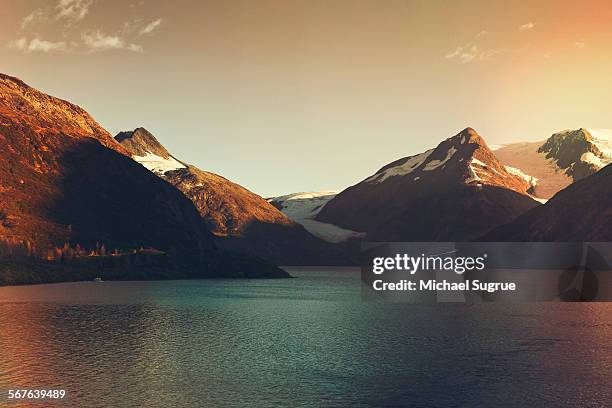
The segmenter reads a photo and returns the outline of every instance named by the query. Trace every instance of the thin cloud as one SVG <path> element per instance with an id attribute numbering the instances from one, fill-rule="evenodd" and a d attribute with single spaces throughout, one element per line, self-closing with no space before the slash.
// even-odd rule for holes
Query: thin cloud
<path id="1" fill-rule="evenodd" d="M 536 24 L 537 23 L 532 22 L 528 22 L 528 23 L 520 25 L 518 28 L 519 33 L 520 32 L 524 32 L 529 31 L 535 28 Z"/>
<path id="2" fill-rule="evenodd" d="M 70 20 L 77 21 L 82 20 L 88 13 L 90 8 L 93 3 L 93 0 L 60 0 L 56 6 L 57 13 L 55 18 L 60 19 L 65 18 Z"/>
<path id="3" fill-rule="evenodd" d="M 116 35 L 109 35 L 97 30 L 95 31 L 88 31 L 83 33 L 82 36 L 83 43 L 89 50 L 94 51 L 121 50 L 126 50 L 134 52 L 142 52 L 143 50 L 142 46 L 135 44 L 126 42 L 124 39 Z"/>
<path id="4" fill-rule="evenodd" d="M 22 22 L 21 27 L 22 30 L 26 28 L 28 26 L 34 24 L 38 22 L 44 21 L 48 19 L 48 17 L 47 13 L 43 10 L 38 9 L 33 11 L 24 18 L 23 18 Z"/>
<path id="5" fill-rule="evenodd" d="M 163 20 L 162 18 L 157 18 L 159 19 L 155 20 L 148 24 L 140 30 L 140 35 L 144 35 L 152 33 L 155 30 L 162 24 Z"/>
<path id="6" fill-rule="evenodd" d="M 495 49 L 490 49 L 482 50 L 476 45 L 471 44 L 471 45 L 457 47 L 454 51 L 446 55 L 445 58 L 451 60 L 456 60 L 462 64 L 466 64 L 475 61 L 485 61 L 490 59 L 502 51 Z"/>
<path id="7" fill-rule="evenodd" d="M 27 53 L 36 52 L 42 52 L 46 53 L 53 52 L 64 52 L 68 50 L 67 43 L 63 41 L 57 42 L 49 41 L 41 39 L 37 37 L 32 39 L 28 41 L 28 40 L 25 36 L 14 41 L 11 45 L 11 47 Z"/>
<path id="8" fill-rule="evenodd" d="M 59 0 L 55 5 L 36 9 L 22 19 L 21 30 L 25 29 L 29 26 L 38 23 L 44 22 L 54 18 L 58 20 L 64 19 L 73 22 L 82 21 L 89 12 L 94 0 Z"/>
<path id="9" fill-rule="evenodd" d="M 143 6 L 146 3 L 144 2 L 146 1 L 142 0 L 137 3 L 132 3 L 130 4 L 130 8 L 133 9 L 137 7 Z"/>
<path id="10" fill-rule="evenodd" d="M 144 52 L 143 46 L 138 43 L 137 39 L 146 35 L 150 35 L 159 29 L 164 22 L 162 18 L 146 21 L 140 18 L 125 22 L 122 29 L 109 32 L 102 27 L 88 27 L 87 18 L 93 11 L 93 6 L 99 0 L 51 0 L 48 5 L 34 9 L 22 19 L 20 27 L 17 31 L 16 39 L 7 45 L 11 48 L 25 53 L 62 51 L 75 52 L 93 52 L 115 50 L 122 50 L 134 52 Z M 38 29 L 34 24 L 40 24 L 44 32 L 54 32 L 54 36 L 46 40 L 41 38 Z M 138 1 L 132 4 L 142 6 L 145 1 Z"/>
<path id="11" fill-rule="evenodd" d="M 477 57 L 478 53 L 478 47 L 474 45 L 470 46 L 469 45 L 464 47 L 463 46 L 459 46 L 452 52 L 446 55 L 445 58 L 450 60 L 455 59 L 459 60 L 463 65 L 472 61 Z"/>
<path id="12" fill-rule="evenodd" d="M 445 55 L 445 58 L 449 60 L 455 60 L 462 64 L 465 64 L 476 61 L 485 61 L 490 59 L 497 54 L 501 52 L 500 50 L 491 48 L 482 48 L 482 46 L 478 45 L 479 39 L 489 34 L 487 30 L 481 30 L 473 39 L 469 44 L 457 46 L 452 52 Z"/>
<path id="13" fill-rule="evenodd" d="M 577 41 L 573 43 L 576 48 L 582 49 L 586 48 L 587 45 L 586 42 L 582 41 Z"/>

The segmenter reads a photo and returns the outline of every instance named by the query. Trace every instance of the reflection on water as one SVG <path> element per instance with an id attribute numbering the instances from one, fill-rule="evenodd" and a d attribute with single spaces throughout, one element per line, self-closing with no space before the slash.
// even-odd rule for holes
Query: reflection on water
<path id="1" fill-rule="evenodd" d="M 349 407 L 416 406 L 420 407 L 491 406 L 500 407 L 551 406 L 603 407 L 612 400 L 612 304 L 451 305 L 427 305 L 361 303 L 358 271 L 337 271 L 291 271 L 298 279 L 251 281 L 110 282 L 0 288 L 0 388 L 38 387 L 67 389 L 70 399 L 55 406 L 72 407 L 303 407 Z M 6 406 L 24 407 L 32 405 L 11 403 Z"/>

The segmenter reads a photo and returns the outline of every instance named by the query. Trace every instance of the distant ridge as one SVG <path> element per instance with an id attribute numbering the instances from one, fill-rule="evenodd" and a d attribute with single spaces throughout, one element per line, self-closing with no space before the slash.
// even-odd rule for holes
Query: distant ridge
<path id="1" fill-rule="evenodd" d="M 517 143 L 502 146 L 494 152 L 501 162 L 533 176 L 536 180 L 533 192 L 540 198 L 548 199 L 561 190 L 576 181 L 593 174 L 608 164 L 612 162 L 612 130 L 579 128 L 575 130 L 565 130 L 554 134 L 544 141 L 537 142 Z"/>

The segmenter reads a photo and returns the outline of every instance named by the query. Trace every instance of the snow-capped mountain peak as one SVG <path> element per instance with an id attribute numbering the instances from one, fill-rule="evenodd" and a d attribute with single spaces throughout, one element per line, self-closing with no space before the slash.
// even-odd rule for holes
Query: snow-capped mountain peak
<path id="1" fill-rule="evenodd" d="M 370 240 L 392 241 L 431 240 L 464 240 L 476 237 L 493 227 L 510 221 L 528 209 L 538 205 L 530 196 L 533 179 L 505 168 L 474 129 L 467 128 L 458 134 L 442 141 L 433 149 L 392 162 L 361 182 L 344 190 L 326 204 L 317 214 L 316 221 L 330 223 L 348 229 L 365 232 Z"/>
<path id="2" fill-rule="evenodd" d="M 539 153 L 545 154 L 545 158 L 554 160 L 559 168 L 564 170 L 566 174 L 576 180 L 583 178 L 599 170 L 612 162 L 612 131 L 604 129 L 590 129 L 581 128 L 576 130 L 567 130 L 555 133 L 549 138 L 544 143 L 538 150 Z"/>
<path id="3" fill-rule="evenodd" d="M 171 155 L 158 141 L 153 135 L 144 128 L 140 127 L 130 132 L 121 132 L 116 136 L 116 140 L 130 152 L 133 159 L 149 170 L 159 175 L 162 175 L 169 171 L 188 168 L 186 166 Z"/>
<path id="4" fill-rule="evenodd" d="M 473 129 L 468 127 L 458 134 L 443 141 L 435 148 L 420 154 L 400 159 L 385 166 L 363 182 L 377 184 L 389 182 L 400 183 L 404 177 L 410 175 L 410 181 L 414 182 L 423 180 L 433 183 L 448 182 L 479 186 L 483 184 L 499 186 L 512 189 L 523 194 L 527 194 L 535 181 L 535 178 L 526 178 L 516 172 L 508 171 L 497 159 L 491 151 L 482 137 Z"/>

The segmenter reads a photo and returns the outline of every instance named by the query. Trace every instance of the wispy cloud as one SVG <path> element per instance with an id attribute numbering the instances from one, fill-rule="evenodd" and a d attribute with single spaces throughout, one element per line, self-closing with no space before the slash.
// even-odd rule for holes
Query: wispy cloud
<path id="1" fill-rule="evenodd" d="M 528 23 L 523 24 L 518 27 L 518 31 L 520 32 L 524 32 L 529 31 L 535 28 L 536 27 L 536 23 L 532 22 L 528 22 Z"/>
<path id="2" fill-rule="evenodd" d="M 445 58 L 449 60 L 455 60 L 462 64 L 478 61 L 485 61 L 490 59 L 501 51 L 493 48 L 485 48 L 478 44 L 481 38 L 488 35 L 488 31 L 482 29 L 469 44 L 457 46 L 452 52 L 445 55 Z"/>
<path id="3" fill-rule="evenodd" d="M 46 20 L 48 18 L 47 14 L 44 10 L 38 9 L 33 11 L 25 17 L 24 17 L 22 21 L 21 28 L 22 30 L 26 28 L 28 26 L 32 24 Z"/>
<path id="4" fill-rule="evenodd" d="M 59 19 L 64 18 L 71 20 L 76 21 L 82 20 L 88 13 L 90 8 L 93 3 L 93 0 L 60 0 L 56 6 L 57 13 L 55 17 Z"/>
<path id="5" fill-rule="evenodd" d="M 162 24 L 163 20 L 162 18 L 158 18 L 158 19 L 151 22 L 144 27 L 140 30 L 140 34 L 143 35 L 149 34 L 153 32 L 155 30 Z"/>
<path id="6" fill-rule="evenodd" d="M 462 64 L 466 64 L 475 61 L 485 61 L 490 59 L 502 51 L 495 49 L 488 49 L 484 50 L 473 44 L 469 44 L 465 46 L 459 46 L 452 52 L 446 55 L 445 58 L 451 60 L 458 60 Z"/>
<path id="7" fill-rule="evenodd" d="M 117 50 L 126 50 L 136 52 L 143 52 L 143 47 L 137 44 L 127 42 L 122 38 L 117 35 L 109 35 L 97 30 L 95 31 L 87 31 L 82 34 L 82 39 L 83 43 L 89 50 L 94 51 Z"/>
<path id="8" fill-rule="evenodd" d="M 458 59 L 462 63 L 468 63 L 474 60 L 478 54 L 478 47 L 474 45 L 463 47 L 465 46 L 458 46 L 454 51 L 450 53 L 445 56 L 446 59 Z"/>
<path id="9" fill-rule="evenodd" d="M 62 41 L 58 42 L 49 41 L 41 39 L 37 37 L 29 40 L 25 37 L 21 37 L 10 44 L 12 48 L 14 48 L 27 53 L 36 52 L 42 52 L 46 53 L 53 52 L 64 52 L 68 50 L 68 46 L 66 42 Z"/>
<path id="10" fill-rule="evenodd" d="M 67 51 L 72 52 L 86 52 L 120 50 L 143 53 L 144 49 L 137 39 L 144 40 L 143 36 L 151 36 L 166 21 L 162 18 L 146 21 L 139 17 L 133 16 L 136 12 L 132 11 L 133 18 L 124 22 L 122 29 L 109 31 L 101 27 L 92 27 L 87 16 L 93 13 L 97 4 L 102 3 L 97 0 L 53 0 L 31 12 L 23 18 L 15 39 L 7 45 L 11 48 L 25 53 L 38 52 Z M 132 4 L 140 7 L 146 3 L 142 0 Z M 40 32 L 44 33 L 45 40 L 40 37 Z M 41 26 L 32 27 L 36 24 Z"/>
<path id="11" fill-rule="evenodd" d="M 587 47 L 587 46 L 586 42 L 582 41 L 577 41 L 573 43 L 576 48 L 583 49 Z"/>

